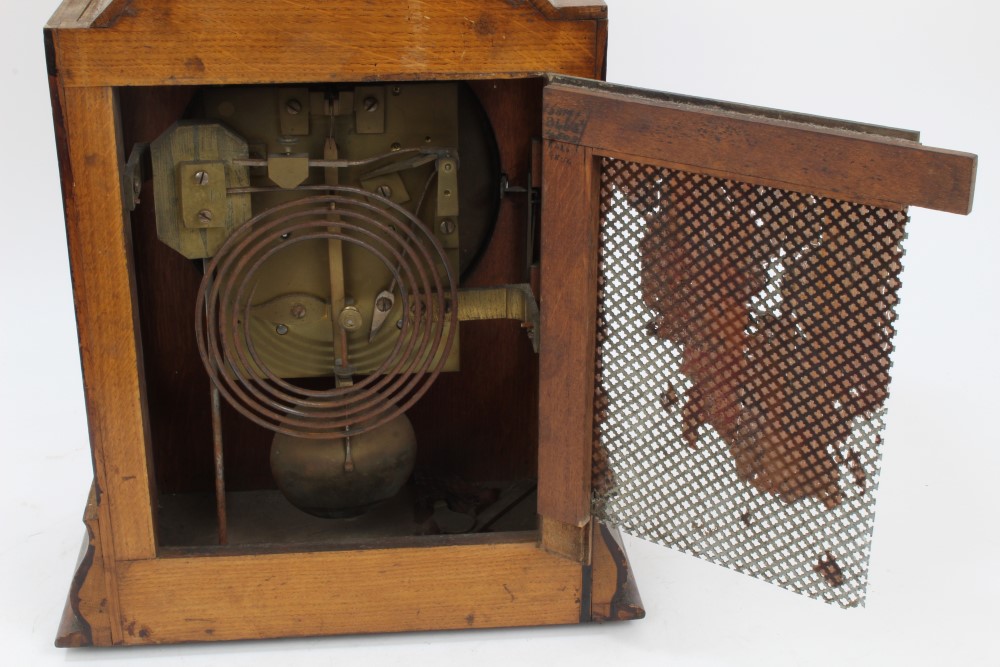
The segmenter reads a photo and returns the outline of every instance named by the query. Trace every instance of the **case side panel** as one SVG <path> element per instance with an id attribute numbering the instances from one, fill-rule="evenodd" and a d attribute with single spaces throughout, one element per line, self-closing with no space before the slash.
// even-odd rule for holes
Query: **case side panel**
<path id="1" fill-rule="evenodd" d="M 121 151 L 114 90 L 107 88 L 67 88 L 59 86 L 59 108 L 64 118 L 64 130 L 59 139 L 66 146 L 62 153 L 67 232 L 88 417 L 95 468 L 99 508 L 107 512 L 108 522 L 102 521 L 102 533 L 108 535 L 112 545 L 105 544 L 106 553 L 121 561 L 155 557 L 156 551 L 153 522 L 145 408 L 141 392 L 141 366 L 135 316 L 135 293 L 130 272 L 127 234 L 120 181 Z"/>

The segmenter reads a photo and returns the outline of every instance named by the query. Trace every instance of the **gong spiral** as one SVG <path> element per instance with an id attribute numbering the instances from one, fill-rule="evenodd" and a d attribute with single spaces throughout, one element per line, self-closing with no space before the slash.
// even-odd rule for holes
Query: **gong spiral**
<path id="1" fill-rule="evenodd" d="M 312 439 L 344 438 L 372 430 L 408 410 L 429 388 L 444 367 L 457 331 L 457 290 L 445 251 L 432 232 L 412 213 L 383 197 L 351 187 L 331 187 L 328 195 L 300 199 L 268 209 L 234 231 L 207 266 L 196 304 L 196 334 L 199 353 L 209 377 L 226 401 L 248 419 L 275 432 Z M 254 299 L 263 267 L 278 254 L 295 244 L 339 241 L 343 247 L 375 257 L 397 286 L 402 303 L 395 339 L 356 383 L 349 360 L 347 333 L 331 302 L 327 311 L 337 363 L 327 377 L 339 376 L 340 386 L 318 389 L 301 386 L 274 372 L 260 348 L 259 333 L 254 335 Z M 331 281 L 344 280 L 343 276 L 331 275 Z"/>

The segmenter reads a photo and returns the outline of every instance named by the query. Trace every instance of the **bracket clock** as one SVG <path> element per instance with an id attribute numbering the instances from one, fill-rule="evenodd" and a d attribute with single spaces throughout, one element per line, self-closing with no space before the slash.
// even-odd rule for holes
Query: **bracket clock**
<path id="1" fill-rule="evenodd" d="M 976 156 L 922 146 L 913 132 L 605 84 L 606 7 L 587 0 L 461 1 L 65 0 L 45 31 L 95 477 L 84 517 L 87 534 L 57 641 L 60 646 L 117 645 L 630 620 L 644 614 L 618 530 L 684 550 L 837 605 L 862 604 L 907 207 L 916 206 L 966 214 L 971 206 Z"/>

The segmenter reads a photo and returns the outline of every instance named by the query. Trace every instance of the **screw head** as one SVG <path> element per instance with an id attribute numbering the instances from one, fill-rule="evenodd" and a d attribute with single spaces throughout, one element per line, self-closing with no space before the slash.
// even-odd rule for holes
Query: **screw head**
<path id="1" fill-rule="evenodd" d="M 278 324 L 275 329 L 276 333 L 279 335 L 285 335 L 289 332 L 289 328 L 284 324 Z"/>
<path id="2" fill-rule="evenodd" d="M 209 175 L 207 171 L 201 171 L 195 172 L 194 177 L 195 183 L 200 186 L 206 186 L 209 182 Z"/>
<path id="3" fill-rule="evenodd" d="M 387 312 L 392 308 L 393 304 L 393 300 L 387 297 L 381 297 L 376 299 L 375 306 L 378 311 L 383 313 Z"/>
<path id="4" fill-rule="evenodd" d="M 450 235 L 454 233 L 456 228 L 455 222 L 451 219 L 446 219 L 441 221 L 439 228 L 441 233 L 444 235 Z"/>
<path id="5" fill-rule="evenodd" d="M 403 328 L 403 321 L 402 319 L 398 319 L 396 323 L 396 328 L 400 330 Z"/>
<path id="6" fill-rule="evenodd" d="M 449 173 L 453 170 L 454 166 L 453 163 L 449 162 L 445 162 L 442 167 L 444 171 Z"/>
<path id="7" fill-rule="evenodd" d="M 294 304 L 290 310 L 290 315 L 296 319 L 302 319 L 306 316 L 307 312 L 305 307 L 301 304 Z"/>
<path id="8" fill-rule="evenodd" d="M 368 96 L 363 101 L 363 107 L 366 112 L 373 112 L 377 110 L 379 106 L 378 100 L 372 96 Z"/>
<path id="9" fill-rule="evenodd" d="M 392 94 L 395 95 L 399 95 L 401 92 L 401 88 L 398 86 L 394 86 L 392 89 Z"/>
<path id="10" fill-rule="evenodd" d="M 286 112 L 291 115 L 296 115 L 300 113 L 303 109 L 303 105 L 301 101 L 295 98 L 287 100 L 285 108 Z"/>
<path id="11" fill-rule="evenodd" d="M 401 150 L 401 144 L 398 142 L 394 142 L 391 146 L 391 151 L 393 152 L 397 152 Z"/>
<path id="12" fill-rule="evenodd" d="M 392 188 L 386 184 L 382 184 L 377 187 L 375 191 L 378 195 L 387 199 L 392 198 Z"/>
<path id="13" fill-rule="evenodd" d="M 213 219 L 213 215 L 212 210 L 204 209 L 198 212 L 198 221 L 202 224 L 206 225 L 211 223 Z"/>

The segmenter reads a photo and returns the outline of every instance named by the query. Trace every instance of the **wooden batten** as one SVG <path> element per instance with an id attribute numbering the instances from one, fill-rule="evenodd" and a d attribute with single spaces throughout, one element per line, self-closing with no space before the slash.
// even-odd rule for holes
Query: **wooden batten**
<path id="1" fill-rule="evenodd" d="M 599 218 L 598 213 L 599 169 L 589 148 L 547 139 L 543 148 L 542 232 L 541 239 L 541 290 L 540 301 L 542 337 L 540 349 L 539 514 L 565 524 L 581 527 L 590 521 L 591 483 L 591 452 L 593 440 L 593 392 L 595 372 Z"/>
<path id="2" fill-rule="evenodd" d="M 595 58 L 595 50 L 606 42 L 606 8 L 599 3 L 543 1 L 515 5 L 500 1 L 460 0 L 438 3 L 390 0 L 374 3 L 328 0 L 291 4 L 257 0 L 234 3 L 228 0 L 134 0 L 107 4 L 95 15 L 94 8 L 108 1 L 101 0 L 81 9 L 75 0 L 55 14 L 49 24 L 56 53 L 56 66 L 66 86 L 96 86 L 205 84 L 497 78 L 518 77 L 554 72 L 590 77 L 595 75 L 595 63 L 603 68 L 603 55 Z M 289 35 L 309 35 L 309 39 L 295 40 Z M 353 29 L 356 24 L 373 28 L 362 31 Z"/>
<path id="3" fill-rule="evenodd" d="M 108 513 L 109 525 L 101 526 L 114 545 L 106 551 L 120 559 L 153 558 L 156 552 L 152 511 L 152 494 L 144 398 L 141 388 L 141 347 L 135 325 L 135 293 L 132 281 L 121 188 L 121 152 L 115 92 L 108 88 L 58 88 L 58 104 L 66 130 L 58 134 L 62 146 L 65 207 L 84 384 L 97 484 L 101 494 L 99 505 Z"/>
<path id="4" fill-rule="evenodd" d="M 975 155 L 930 147 L 901 138 L 832 127 L 826 118 L 811 124 L 807 116 L 795 115 L 795 120 L 645 97 L 640 91 L 610 90 L 555 83 L 545 88 L 545 138 L 588 146 L 599 154 L 699 172 L 856 202 L 900 208 L 910 205 L 964 214 L 971 210 L 977 161 Z"/>
<path id="5" fill-rule="evenodd" d="M 583 582 L 581 565 L 538 550 L 530 537 L 528 541 L 475 545 L 264 555 L 170 558 L 122 563 L 120 589 L 125 644 L 140 644 L 256 638 L 579 623 Z"/>

